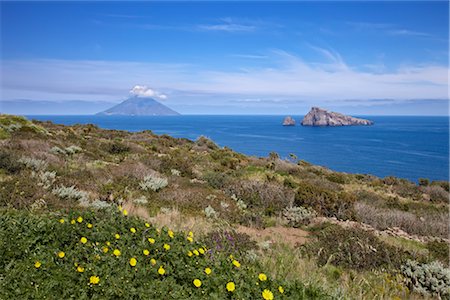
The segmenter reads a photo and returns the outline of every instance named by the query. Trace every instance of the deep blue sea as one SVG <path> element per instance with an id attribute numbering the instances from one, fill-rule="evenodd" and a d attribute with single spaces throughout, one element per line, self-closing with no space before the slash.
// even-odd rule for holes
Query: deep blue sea
<path id="1" fill-rule="evenodd" d="M 266 156 L 273 151 L 286 158 L 291 152 L 300 159 L 338 171 L 353 173 L 371 174 L 382 177 L 390 175 L 409 179 L 416 182 L 418 178 L 428 178 L 432 180 L 449 180 L 449 117 L 361 116 L 375 121 L 375 126 L 325 127 L 306 127 L 300 126 L 282 127 L 283 116 L 211 116 L 189 115 L 185 116 L 150 116 L 146 117 L 124 116 L 27 116 L 32 119 L 53 121 L 54 123 L 70 125 L 78 123 L 82 124 L 91 123 L 107 129 L 118 129 L 132 131 L 151 130 L 157 134 L 166 134 L 176 137 L 182 137 L 194 140 L 203 135 L 209 137 L 221 146 L 228 146 L 234 150 L 248 155 Z M 303 116 L 295 116 L 298 124 Z"/>

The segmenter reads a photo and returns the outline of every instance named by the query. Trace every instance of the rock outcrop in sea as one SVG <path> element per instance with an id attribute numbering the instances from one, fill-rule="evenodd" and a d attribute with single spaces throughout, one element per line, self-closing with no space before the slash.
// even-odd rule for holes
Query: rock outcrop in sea
<path id="1" fill-rule="evenodd" d="M 289 116 L 285 117 L 285 118 L 282 125 L 285 126 L 295 126 L 296 122 L 295 121 L 291 116 Z"/>
<path id="2" fill-rule="evenodd" d="M 306 126 L 340 126 L 363 125 L 374 125 L 373 121 L 353 117 L 341 114 L 342 113 L 331 112 L 321 108 L 316 107 L 312 107 L 312 108 L 304 118 L 301 123 L 301 125 Z"/>

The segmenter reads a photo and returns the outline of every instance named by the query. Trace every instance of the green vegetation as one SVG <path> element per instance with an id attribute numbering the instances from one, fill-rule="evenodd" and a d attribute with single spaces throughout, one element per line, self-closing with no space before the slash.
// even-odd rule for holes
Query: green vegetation
<path id="1" fill-rule="evenodd" d="M 49 298 L 57 294 L 62 298 L 102 298 L 147 298 L 264 299 L 262 292 L 266 289 L 265 297 L 300 299 L 319 298 L 382 299 L 423 297 L 425 288 L 416 283 L 422 271 L 404 272 L 414 266 L 441 274 L 448 271 L 449 232 L 448 221 L 449 182 L 422 180 L 417 184 L 393 177 L 379 178 L 368 175 L 338 173 L 291 157 L 284 161 L 275 152 L 266 158 L 249 157 L 219 146 L 204 136 L 195 141 L 155 135 L 150 131 L 133 133 L 114 130 L 104 130 L 92 125 L 61 126 L 47 122 L 30 121 L 21 117 L 0 115 L 0 207 L 1 211 L 0 246 L 0 298 Z M 143 253 L 145 248 L 167 272 L 162 277 Z M 101 252 L 107 241 L 123 253 L 118 259 L 111 254 L 112 246 L 107 245 L 109 253 Z M 202 256 L 188 257 L 187 252 L 204 248 L 208 251 Z M 428 297 L 446 297 L 442 290 L 426 291 Z M 226 283 L 235 279 L 235 292 L 226 291 Z M 238 271 L 231 263 L 230 254 L 243 265 Z M 120 216 L 117 209 L 120 205 L 129 211 L 129 217 Z M 192 244 L 187 238 L 189 230 L 197 237 Z M 257 277 L 261 271 L 269 278 L 262 283 Z M 159 240 L 147 250 L 149 237 Z M 214 271 L 208 276 L 201 270 L 207 267 Z M 82 215 L 83 223 L 69 223 Z M 173 239 L 168 236 L 168 226 L 175 232 Z M 128 264 L 133 256 L 137 260 L 136 267 Z M 66 252 L 63 260 L 56 257 L 59 251 Z M 75 264 L 83 266 L 85 272 L 77 272 Z M 84 237 L 90 242 L 80 245 L 80 237 Z M 172 245 L 169 253 L 164 249 L 164 243 Z M 196 287 L 193 279 L 199 279 L 203 285 Z M 113 239 L 116 232 L 122 236 L 119 240 Z M 278 285 L 284 286 L 283 295 L 278 290 Z M 445 290 L 447 281 L 438 283 Z M 131 233 L 129 228 L 136 228 L 137 234 Z"/>

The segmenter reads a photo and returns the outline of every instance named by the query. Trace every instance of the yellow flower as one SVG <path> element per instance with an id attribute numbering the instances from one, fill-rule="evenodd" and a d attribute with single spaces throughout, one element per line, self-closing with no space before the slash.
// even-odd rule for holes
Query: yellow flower
<path id="1" fill-rule="evenodd" d="M 194 252 L 193 253 L 197 256 L 199 255 L 199 253 L 196 249 L 192 251 Z"/>
<path id="2" fill-rule="evenodd" d="M 120 239 L 120 235 L 117 233 L 116 232 L 115 237 L 116 239 Z"/>
<path id="3" fill-rule="evenodd" d="M 82 273 L 83 273 L 85 269 L 83 267 L 79 266 L 77 268 L 77 272 Z"/>
<path id="4" fill-rule="evenodd" d="M 131 229 L 130 227 L 130 232 L 135 233 L 136 233 L 136 230 L 133 226 Z"/>
<path id="5" fill-rule="evenodd" d="M 84 220 L 83 219 L 80 215 L 77 219 L 77 222 L 80 223 Z"/>
<path id="6" fill-rule="evenodd" d="M 87 224 L 87 228 L 91 229 L 93 226 L 93 224 L 89 223 Z"/>
<path id="7" fill-rule="evenodd" d="M 123 212 L 122 212 L 124 216 L 127 216 L 128 215 L 128 211 L 125 209 L 123 209 Z"/>
<path id="8" fill-rule="evenodd" d="M 194 279 L 193 283 L 195 287 L 196 285 L 197 289 L 199 287 L 203 284 L 202 283 L 199 279 Z"/>
<path id="9" fill-rule="evenodd" d="M 154 265 L 156 264 L 156 261 L 153 257 L 150 261 L 151 264 Z"/>
<path id="10" fill-rule="evenodd" d="M 211 269 L 207 267 L 208 268 L 205 268 L 204 272 L 208 275 L 213 271 Z"/>
<path id="11" fill-rule="evenodd" d="M 91 276 L 90 279 L 90 283 L 94 285 L 98 284 L 100 280 L 101 279 L 97 276 Z"/>
<path id="12" fill-rule="evenodd" d="M 121 254 L 120 250 L 116 249 L 113 251 L 113 254 L 117 257 L 121 255 Z"/>
<path id="13" fill-rule="evenodd" d="M 131 258 L 129 262 L 129 263 L 132 267 L 136 266 L 137 262 L 136 258 Z"/>
<path id="14" fill-rule="evenodd" d="M 148 256 L 150 252 L 148 251 L 150 250 L 144 249 L 143 252 L 144 255 L 147 256 Z"/>
<path id="15" fill-rule="evenodd" d="M 121 205 L 118 206 L 119 211 L 123 211 L 121 210 L 123 209 Z"/>
<path id="16" fill-rule="evenodd" d="M 35 268 L 40 268 L 41 264 L 41 262 L 37 261 L 36 261 L 34 265 Z"/>
<path id="17" fill-rule="evenodd" d="M 266 281 L 267 280 L 267 276 L 263 273 L 260 273 L 258 276 L 259 280 L 262 281 Z"/>
<path id="18" fill-rule="evenodd" d="M 282 295 L 284 292 L 284 288 L 281 286 L 280 287 L 279 285 L 278 290 Z"/>
<path id="19" fill-rule="evenodd" d="M 268 300 L 273 300 L 274 298 L 273 294 L 270 290 L 266 289 L 262 292 L 262 295 L 263 299 Z"/>
<path id="20" fill-rule="evenodd" d="M 235 289 L 235 283 L 233 282 L 229 282 L 226 284 L 226 288 L 229 292 L 233 292 Z"/>
<path id="21" fill-rule="evenodd" d="M 63 219 L 61 219 L 58 221 L 62 224 L 66 221 Z"/>
<path id="22" fill-rule="evenodd" d="M 192 243 L 193 242 L 193 238 L 191 237 L 187 237 L 187 240 Z"/>
<path id="23" fill-rule="evenodd" d="M 111 243 L 108 241 L 106 243 L 107 246 L 110 246 Z"/>
<path id="24" fill-rule="evenodd" d="M 150 224 L 149 223 L 145 223 L 145 227 L 150 227 Z"/>
<path id="25" fill-rule="evenodd" d="M 199 248 L 199 250 L 197 250 L 201 253 L 199 254 L 204 254 L 205 252 L 203 248 Z"/>
<path id="26" fill-rule="evenodd" d="M 61 252 L 58 252 L 58 257 L 60 258 L 64 258 L 65 257 L 65 253 L 63 251 L 59 251 Z"/>
<path id="27" fill-rule="evenodd" d="M 86 244 L 87 242 L 87 238 L 85 237 L 81 237 L 80 241 L 82 244 Z"/>
<path id="28" fill-rule="evenodd" d="M 155 243 L 155 239 L 151 238 L 148 238 L 149 243 L 154 244 Z"/>
<path id="29" fill-rule="evenodd" d="M 231 253 L 229 256 L 230 259 L 233 259 L 233 255 Z"/>
<path id="30" fill-rule="evenodd" d="M 174 236 L 174 232 L 171 230 L 168 231 L 168 236 L 171 238 L 175 237 Z"/>
<path id="31" fill-rule="evenodd" d="M 232 263 L 235 267 L 239 268 L 241 266 L 239 262 L 237 260 L 233 260 Z"/>
<path id="32" fill-rule="evenodd" d="M 190 251 L 186 254 L 190 257 L 194 256 L 192 255 L 194 254 Z"/>
<path id="33" fill-rule="evenodd" d="M 107 247 L 103 247 L 103 253 L 107 253 L 109 250 L 109 248 Z"/>
<path id="34" fill-rule="evenodd" d="M 69 222 L 73 225 L 73 223 L 74 225 L 76 221 L 73 219 Z"/>
<path id="35" fill-rule="evenodd" d="M 158 270 L 158 272 L 160 275 L 164 275 L 165 274 L 165 270 L 161 265 Z"/>
<path id="36" fill-rule="evenodd" d="M 165 246 L 163 246 L 166 251 L 170 250 L 170 245 L 166 244 L 163 245 Z"/>
<path id="37" fill-rule="evenodd" d="M 188 234 L 189 237 L 193 238 L 193 236 L 194 236 L 192 231 L 191 230 Z"/>

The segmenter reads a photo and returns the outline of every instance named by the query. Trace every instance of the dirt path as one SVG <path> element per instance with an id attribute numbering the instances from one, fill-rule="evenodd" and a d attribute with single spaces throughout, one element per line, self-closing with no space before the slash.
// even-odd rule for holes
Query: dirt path
<path id="1" fill-rule="evenodd" d="M 304 244 L 307 240 L 308 232 L 301 229 L 295 228 L 290 228 L 278 226 L 276 227 L 271 227 L 264 229 L 258 229 L 242 226 L 238 226 L 236 231 L 248 234 L 250 237 L 258 242 L 265 241 L 269 241 L 272 243 L 283 243 L 293 247 Z"/>

